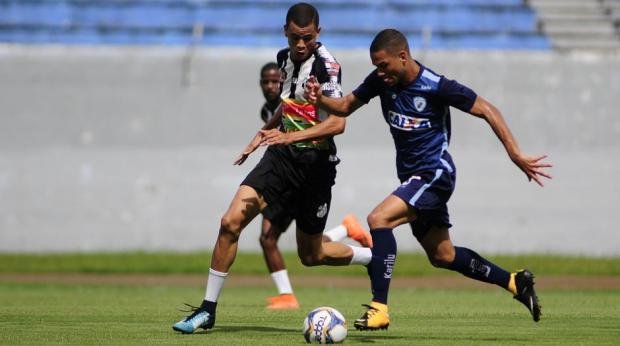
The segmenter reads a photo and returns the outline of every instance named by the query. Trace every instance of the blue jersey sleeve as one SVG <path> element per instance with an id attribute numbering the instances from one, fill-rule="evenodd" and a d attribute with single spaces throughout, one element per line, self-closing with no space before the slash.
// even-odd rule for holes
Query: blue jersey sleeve
<path id="1" fill-rule="evenodd" d="M 362 102 L 367 103 L 373 98 L 378 95 L 379 95 L 382 82 L 377 75 L 375 70 L 367 76 L 363 82 L 352 92 L 354 96 Z"/>
<path id="2" fill-rule="evenodd" d="M 465 112 L 469 112 L 473 106 L 477 96 L 475 92 L 470 88 L 457 82 L 457 81 L 442 77 L 439 82 L 438 96 L 442 101 L 444 103 Z"/>

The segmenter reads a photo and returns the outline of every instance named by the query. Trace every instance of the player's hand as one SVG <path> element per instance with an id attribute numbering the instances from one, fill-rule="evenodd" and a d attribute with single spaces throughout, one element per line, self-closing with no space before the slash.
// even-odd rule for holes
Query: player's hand
<path id="1" fill-rule="evenodd" d="M 542 178 L 552 179 L 552 176 L 546 172 L 546 168 L 554 167 L 551 163 L 545 161 L 548 155 L 534 156 L 518 155 L 512 160 L 526 175 L 529 181 L 534 180 L 540 187 L 544 186 L 542 182 Z"/>
<path id="2" fill-rule="evenodd" d="M 243 151 L 236 159 L 233 164 L 234 165 L 239 165 L 243 164 L 250 154 L 254 151 L 260 146 L 262 137 L 261 131 L 259 131 Z"/>
<path id="3" fill-rule="evenodd" d="M 271 129 L 269 130 L 260 130 L 260 134 L 262 135 L 260 145 L 264 146 L 271 145 L 281 144 L 286 145 L 293 143 L 290 138 L 290 134 L 282 132 L 277 129 Z"/>
<path id="4" fill-rule="evenodd" d="M 304 97 L 308 102 L 312 104 L 316 104 L 321 93 L 321 86 L 315 76 L 311 75 L 307 80 L 305 84 L 304 91 Z"/>

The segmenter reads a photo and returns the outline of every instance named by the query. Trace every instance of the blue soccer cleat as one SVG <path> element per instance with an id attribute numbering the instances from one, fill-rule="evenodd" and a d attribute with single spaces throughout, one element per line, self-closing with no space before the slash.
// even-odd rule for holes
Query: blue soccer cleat
<path id="1" fill-rule="evenodd" d="M 211 314 L 204 309 L 198 308 L 193 307 L 193 313 L 182 320 L 174 324 L 172 328 L 176 331 L 186 334 L 194 333 L 197 329 L 201 328 L 206 329 L 204 330 L 213 328 L 215 320 L 215 314 Z"/>

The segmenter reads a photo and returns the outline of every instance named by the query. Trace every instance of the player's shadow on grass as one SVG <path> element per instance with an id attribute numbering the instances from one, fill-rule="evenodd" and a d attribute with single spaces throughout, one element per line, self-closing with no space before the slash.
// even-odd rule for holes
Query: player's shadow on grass
<path id="1" fill-rule="evenodd" d="M 350 329 L 345 342 L 371 343 L 375 343 L 377 341 L 384 343 L 389 340 L 396 340 L 403 339 L 403 336 L 393 335 L 386 334 L 379 331 L 378 332 L 372 331 L 367 331 L 363 332 L 364 334 L 351 333 Z"/>
<path id="2" fill-rule="evenodd" d="M 300 329 L 290 328 L 282 328 L 270 327 L 251 325 L 239 325 L 233 326 L 219 325 L 212 329 L 206 331 L 201 329 L 194 334 L 198 334 L 207 333 L 209 334 L 214 333 L 234 333 L 251 331 L 269 333 L 273 333 L 277 334 L 293 332 L 300 332 Z"/>

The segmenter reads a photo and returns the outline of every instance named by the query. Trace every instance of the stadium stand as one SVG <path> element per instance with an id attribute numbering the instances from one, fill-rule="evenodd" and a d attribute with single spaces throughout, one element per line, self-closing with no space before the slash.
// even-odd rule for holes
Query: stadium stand
<path id="1" fill-rule="evenodd" d="M 615 50 L 620 49 L 620 0 L 529 0 L 528 3 L 539 13 L 540 27 L 551 39 L 553 48 L 560 50 L 589 49 L 611 49 Z"/>
<path id="2" fill-rule="evenodd" d="M 260 46 L 282 46 L 282 17 L 291 2 L 282 0 L 233 0 L 229 1 L 171 0 L 0 0 L 0 42 L 33 44 L 48 43 L 73 44 L 140 44 L 181 45 L 195 42 L 206 45 Z M 324 40 L 330 47 L 349 48 L 365 48 L 378 30 L 388 27 L 394 27 L 406 33 L 413 42 L 413 46 L 440 49 L 550 49 L 550 41 L 542 32 L 534 11 L 522 0 L 419 0 L 415 1 L 395 0 L 323 0 L 313 2 L 321 12 L 321 26 L 329 33 Z"/>

